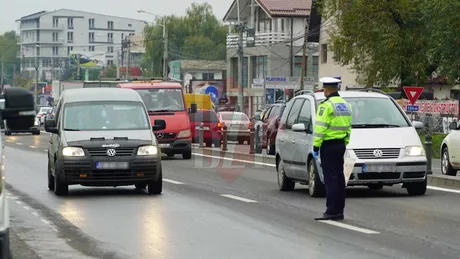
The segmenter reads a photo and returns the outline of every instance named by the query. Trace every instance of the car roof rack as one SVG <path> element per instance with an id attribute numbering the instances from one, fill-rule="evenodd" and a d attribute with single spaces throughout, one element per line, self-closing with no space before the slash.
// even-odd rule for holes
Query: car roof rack
<path id="1" fill-rule="evenodd" d="M 368 92 L 373 92 L 382 94 L 387 95 L 388 95 L 387 93 L 380 89 L 376 88 L 365 88 L 363 89 L 350 90 L 353 91 Z"/>

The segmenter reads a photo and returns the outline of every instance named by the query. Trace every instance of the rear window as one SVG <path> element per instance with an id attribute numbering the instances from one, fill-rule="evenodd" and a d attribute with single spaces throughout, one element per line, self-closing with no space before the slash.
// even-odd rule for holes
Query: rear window
<path id="1" fill-rule="evenodd" d="M 246 114 L 240 113 L 222 113 L 221 116 L 222 116 L 222 120 L 226 120 L 226 121 L 230 120 L 239 121 L 249 121 L 249 119 Z"/>
<path id="2" fill-rule="evenodd" d="M 218 119 L 215 113 L 210 111 L 196 111 L 198 112 L 194 114 L 190 114 L 190 120 L 193 122 L 218 122 Z"/>

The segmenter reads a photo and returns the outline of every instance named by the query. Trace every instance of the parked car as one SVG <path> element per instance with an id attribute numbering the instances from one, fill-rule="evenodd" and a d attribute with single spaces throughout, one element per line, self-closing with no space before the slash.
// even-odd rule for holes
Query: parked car
<path id="1" fill-rule="evenodd" d="M 215 147 L 220 147 L 222 138 L 222 124 L 219 120 L 215 111 L 211 110 L 203 110 L 199 109 L 196 113 L 189 114 L 191 124 L 192 138 L 194 143 L 199 143 L 199 128 L 201 123 L 203 123 L 204 130 L 203 133 L 203 141 L 207 147 L 211 147 L 214 144 Z"/>
<path id="2" fill-rule="evenodd" d="M 41 107 L 38 112 L 37 115 L 36 115 L 40 122 L 40 125 L 44 125 L 45 120 L 46 116 L 47 113 L 53 109 L 53 107 Z"/>
<path id="3" fill-rule="evenodd" d="M 460 171 L 460 125 L 456 122 L 451 122 L 449 127 L 452 131 L 445 137 L 441 145 L 440 153 L 441 155 L 441 171 L 443 175 L 456 176 L 459 169 Z"/>
<path id="4" fill-rule="evenodd" d="M 346 91 L 339 94 L 352 105 L 353 117 L 351 137 L 345 157 L 356 161 L 349 181 L 348 186 L 362 185 L 374 189 L 381 189 L 385 185 L 389 186 L 402 183 L 410 195 L 424 195 L 427 188 L 427 160 L 424 148 L 415 129 L 424 127 L 422 122 L 411 122 L 399 105 L 389 96 L 383 93 L 356 91 Z M 316 168 L 312 155 L 313 149 L 313 139 L 316 108 L 325 98 L 323 93 L 298 95 L 288 103 L 282 116 L 276 139 L 276 167 L 278 174 L 278 183 L 280 191 L 292 191 L 297 183 L 309 185 L 309 194 L 314 197 L 324 195 L 324 177 Z"/>
<path id="5" fill-rule="evenodd" d="M 250 128 L 252 127 L 252 123 L 250 122 L 249 117 L 245 114 L 241 112 L 219 112 L 218 115 L 219 121 L 223 123 L 223 125 L 227 126 L 227 133 L 228 139 L 237 140 L 239 144 L 244 144 L 245 141 L 247 141 L 249 145 Z"/>
<path id="6" fill-rule="evenodd" d="M 255 134 L 258 142 L 259 140 L 261 145 L 257 148 L 266 148 L 267 154 L 271 155 L 275 155 L 275 142 L 279 124 L 280 119 L 287 104 L 283 103 L 277 103 L 272 105 L 262 114 L 260 118 L 256 118 L 255 126 Z M 260 153 L 260 149 L 257 153 Z"/>

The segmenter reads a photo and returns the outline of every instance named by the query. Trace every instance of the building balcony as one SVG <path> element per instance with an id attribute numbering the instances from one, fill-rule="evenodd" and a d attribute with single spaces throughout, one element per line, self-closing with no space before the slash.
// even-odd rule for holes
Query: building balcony
<path id="1" fill-rule="evenodd" d="M 280 32 L 260 32 L 255 34 L 255 46 L 269 46 L 275 44 L 283 44 L 281 43 L 290 44 L 291 38 L 290 33 Z M 239 35 L 235 33 L 227 34 L 227 48 L 237 48 L 239 40 Z M 243 40 L 243 47 L 247 47 L 248 38 L 251 42 L 250 36 L 246 33 L 244 33 Z"/>
<path id="2" fill-rule="evenodd" d="M 32 31 L 36 30 L 47 31 L 61 31 L 66 29 L 66 26 L 62 24 L 63 25 L 51 26 L 34 27 L 30 27 L 22 28 L 20 26 L 20 31 Z"/>

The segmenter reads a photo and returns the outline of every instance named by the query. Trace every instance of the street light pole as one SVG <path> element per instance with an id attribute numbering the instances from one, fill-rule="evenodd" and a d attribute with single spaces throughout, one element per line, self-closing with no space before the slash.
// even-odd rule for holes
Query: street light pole
<path id="1" fill-rule="evenodd" d="M 35 50 L 35 90 L 34 88 L 35 95 L 35 102 L 37 106 L 38 104 L 38 81 L 39 77 L 38 75 L 39 69 L 39 65 L 37 61 L 37 56 L 38 56 L 37 52 L 38 52 L 39 45 L 37 43 Z"/>
<path id="2" fill-rule="evenodd" d="M 163 78 L 166 80 L 168 76 L 167 69 L 168 50 L 168 40 L 166 26 L 166 17 L 163 17 L 163 38 L 164 44 L 163 63 Z"/>

